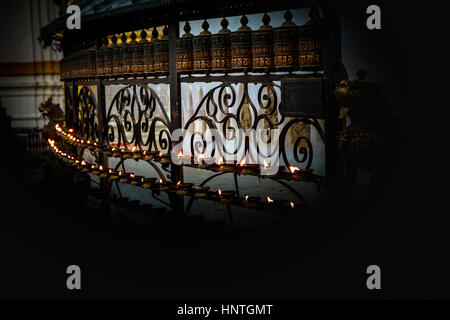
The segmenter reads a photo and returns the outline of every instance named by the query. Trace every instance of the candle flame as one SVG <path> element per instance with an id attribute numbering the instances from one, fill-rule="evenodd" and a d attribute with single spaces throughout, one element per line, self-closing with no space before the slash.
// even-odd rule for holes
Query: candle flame
<path id="1" fill-rule="evenodd" d="M 296 171 L 300 171 L 301 170 L 297 167 L 289 166 L 289 169 L 293 175 Z"/>
<path id="2" fill-rule="evenodd" d="M 249 196 L 247 194 L 245 197 L 246 202 L 247 201 L 248 201 Z"/>
<path id="3" fill-rule="evenodd" d="M 137 146 L 133 146 L 131 150 L 131 152 L 135 152 L 137 148 L 135 147 Z"/>
<path id="4" fill-rule="evenodd" d="M 163 153 L 161 152 L 160 151 L 159 156 L 162 157 Z"/>
<path id="5" fill-rule="evenodd" d="M 219 189 L 218 192 L 219 195 L 223 194 L 222 193 L 221 189 Z"/>
<path id="6" fill-rule="evenodd" d="M 121 172 L 123 171 L 119 171 L 119 176 L 122 176 L 123 173 Z"/>
<path id="7" fill-rule="evenodd" d="M 182 158 L 183 156 L 183 151 L 182 148 L 178 154 L 178 158 Z"/>
<path id="8" fill-rule="evenodd" d="M 103 171 L 101 170 L 103 170 L 103 166 L 101 164 L 99 167 L 99 170 Z"/>
<path id="9" fill-rule="evenodd" d="M 86 164 L 87 163 L 83 160 L 81 163 L 82 166 L 85 166 Z"/>
<path id="10" fill-rule="evenodd" d="M 181 185 L 181 181 L 178 181 L 177 186 Z"/>
<path id="11" fill-rule="evenodd" d="M 240 166 L 244 166 L 245 164 L 245 158 L 243 158 L 240 163 Z"/>
<path id="12" fill-rule="evenodd" d="M 295 208 L 295 204 L 292 202 L 290 202 L 290 204 L 291 208 Z"/>
<path id="13" fill-rule="evenodd" d="M 111 174 L 112 174 L 113 170 L 112 172 L 112 169 L 109 169 L 108 173 Z"/>
<path id="14" fill-rule="evenodd" d="M 223 164 L 224 160 L 223 157 L 220 157 L 219 161 L 218 162 L 219 165 Z"/>
<path id="15" fill-rule="evenodd" d="M 268 195 L 267 198 L 268 203 L 273 203 L 274 201 L 275 200 L 271 199 Z"/>
<path id="16" fill-rule="evenodd" d="M 161 184 L 163 184 L 163 180 L 161 178 L 159 182 Z"/>

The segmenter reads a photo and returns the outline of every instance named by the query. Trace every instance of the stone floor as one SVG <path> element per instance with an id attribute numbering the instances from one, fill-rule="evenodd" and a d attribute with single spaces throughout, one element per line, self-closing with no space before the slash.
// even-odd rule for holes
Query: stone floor
<path id="1" fill-rule="evenodd" d="M 439 284 L 445 288 L 439 268 L 444 266 L 429 259 L 433 249 L 428 247 L 426 251 L 420 246 L 420 235 L 408 222 L 405 202 L 409 194 L 403 195 L 394 183 L 386 186 L 385 197 L 371 203 L 365 192 L 367 182 L 361 178 L 351 201 L 340 207 L 329 207 L 312 219 L 265 223 L 261 228 L 250 228 L 242 221 L 233 230 L 220 213 L 220 206 L 215 204 L 205 210 L 219 218 L 202 221 L 179 219 L 167 214 L 141 214 L 127 210 L 105 212 L 95 197 L 85 195 L 72 185 L 54 174 L 45 158 L 10 152 L 8 162 L 3 162 L 2 182 L 9 187 L 3 190 L 0 220 L 0 298 L 72 299 L 83 298 L 213 299 L 268 298 L 282 299 L 319 298 L 410 298 L 439 296 L 432 288 Z M 365 285 L 367 265 L 379 264 L 383 271 L 381 292 L 368 291 Z M 82 272 L 82 291 L 75 292 L 66 289 L 66 267 L 72 264 L 80 265 Z M 249 182 L 247 187 L 259 188 L 258 182 Z M 408 172 L 400 172 L 398 177 L 404 180 Z M 422 253 L 418 261 L 418 249 Z"/>

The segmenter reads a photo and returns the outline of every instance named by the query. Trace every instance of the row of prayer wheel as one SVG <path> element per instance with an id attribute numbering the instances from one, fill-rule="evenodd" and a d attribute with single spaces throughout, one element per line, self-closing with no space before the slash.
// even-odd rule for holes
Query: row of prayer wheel
<path id="1" fill-rule="evenodd" d="M 292 21 L 292 14 L 288 10 L 284 15 L 285 20 L 281 26 L 277 28 L 270 26 L 270 18 L 266 13 L 262 19 L 263 25 L 257 30 L 253 30 L 248 27 L 248 20 L 245 15 L 240 19 L 241 25 L 237 31 L 233 32 L 227 29 L 228 21 L 224 18 L 221 22 L 222 29 L 216 34 L 212 34 L 208 31 L 209 25 L 205 19 L 202 25 L 203 31 L 197 36 L 192 35 L 190 26 L 188 21 L 183 28 L 185 32 L 177 41 L 177 50 L 176 55 L 177 71 L 181 73 L 197 73 L 260 72 L 304 70 L 322 70 L 322 26 L 320 17 L 310 14 L 311 20 L 303 26 L 298 26 Z M 61 63 L 61 78 L 68 78 L 102 76 L 121 76 L 145 74 L 163 75 L 169 73 L 169 55 L 168 28 L 164 27 L 162 37 L 159 37 L 157 29 L 153 28 L 151 40 L 147 40 L 147 34 L 144 29 L 140 34 L 141 41 L 137 41 L 137 35 L 132 31 L 129 42 L 126 35 L 122 33 L 120 45 L 115 34 L 111 39 L 111 43 L 105 38 L 104 44 L 97 49 L 78 51 L 64 58 Z"/>

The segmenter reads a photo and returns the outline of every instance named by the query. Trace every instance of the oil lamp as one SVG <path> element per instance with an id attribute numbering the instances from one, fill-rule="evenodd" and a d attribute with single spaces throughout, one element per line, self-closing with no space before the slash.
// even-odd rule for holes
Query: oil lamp
<path id="1" fill-rule="evenodd" d="M 234 172 L 235 170 L 235 166 L 234 161 L 226 161 L 221 158 L 218 163 L 219 167 L 219 171 L 226 172 Z"/>
<path id="2" fill-rule="evenodd" d="M 159 183 L 160 187 L 160 189 L 166 191 L 171 189 L 174 184 L 175 183 L 173 183 L 169 181 L 165 181 L 161 179 L 160 179 Z"/>
<path id="3" fill-rule="evenodd" d="M 222 191 L 220 188 L 218 191 L 218 195 L 220 199 L 220 202 L 225 203 L 230 203 L 234 201 L 234 199 L 236 192 L 234 191 Z"/>
<path id="4" fill-rule="evenodd" d="M 142 187 L 148 189 L 152 187 L 155 183 L 157 179 L 155 178 L 142 178 L 141 183 L 142 181 Z"/>
<path id="5" fill-rule="evenodd" d="M 171 163 L 171 159 L 170 155 L 166 154 L 163 154 L 162 152 L 159 153 L 160 161 L 161 163 L 165 164 L 169 164 Z"/>
<path id="6" fill-rule="evenodd" d="M 119 172 L 119 179 L 120 177 L 119 182 L 122 183 L 129 183 L 130 181 L 134 176 L 133 174 Z"/>
<path id="7" fill-rule="evenodd" d="M 108 173 L 110 174 L 110 180 L 114 181 L 119 179 L 122 175 L 122 171 L 117 172 L 112 170 L 111 168 Z"/>
<path id="8" fill-rule="evenodd" d="M 258 164 L 246 164 L 245 162 L 245 158 L 243 158 L 239 165 L 241 169 L 240 173 L 244 175 L 248 175 L 257 174 L 259 166 Z"/>
<path id="9" fill-rule="evenodd" d="M 181 183 L 181 181 L 179 181 L 176 186 L 178 189 L 177 194 L 180 195 L 187 195 L 191 193 L 192 191 L 193 184 L 191 183 Z"/>
<path id="10" fill-rule="evenodd" d="M 203 187 L 197 187 L 195 188 L 195 192 L 194 196 L 203 198 L 208 196 L 208 189 L 209 191 L 210 187 L 205 187 L 201 186 Z"/>
<path id="11" fill-rule="evenodd" d="M 131 180 L 131 184 L 134 185 L 141 185 L 143 181 L 143 179 L 146 177 L 142 176 L 135 176 L 133 175 L 130 180 Z"/>
<path id="12" fill-rule="evenodd" d="M 248 207 L 253 208 L 258 207 L 260 201 L 260 197 L 248 196 L 247 194 L 245 197 L 245 206 Z"/>

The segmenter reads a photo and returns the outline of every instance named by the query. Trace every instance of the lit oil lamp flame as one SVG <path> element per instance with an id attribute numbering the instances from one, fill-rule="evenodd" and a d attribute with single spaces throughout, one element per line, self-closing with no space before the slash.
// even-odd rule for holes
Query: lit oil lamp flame
<path id="1" fill-rule="evenodd" d="M 299 171 L 301 170 L 297 167 L 289 166 L 289 169 L 291 172 L 293 174 L 298 171 Z"/>
<path id="2" fill-rule="evenodd" d="M 117 148 L 114 147 L 110 150 L 113 152 L 117 151 Z"/>
<path id="3" fill-rule="evenodd" d="M 243 158 L 240 163 L 240 166 L 244 166 L 245 164 L 245 158 Z"/>
<path id="4" fill-rule="evenodd" d="M 247 200 L 248 202 L 249 197 L 247 194 L 245 197 L 246 202 Z"/>
<path id="5" fill-rule="evenodd" d="M 91 169 L 95 169 L 95 165 L 93 165 L 92 164 Z"/>
<path id="6" fill-rule="evenodd" d="M 100 172 L 101 171 L 103 170 L 103 166 L 101 164 L 99 167 Z"/>
<path id="7" fill-rule="evenodd" d="M 144 152 L 143 150 L 143 155 L 146 155 L 147 154 L 147 150 L 145 150 Z"/>
<path id="8" fill-rule="evenodd" d="M 159 157 L 162 157 L 163 153 L 161 151 L 159 154 Z"/>
<path id="9" fill-rule="evenodd" d="M 290 202 L 290 204 L 291 208 L 295 208 L 295 204 L 292 202 Z"/>
<path id="10" fill-rule="evenodd" d="M 222 193 L 222 192 L 220 188 L 218 191 L 219 197 Z"/>
<path id="11" fill-rule="evenodd" d="M 264 159 L 264 166 L 267 170 L 268 167 L 269 169 L 270 167 Z"/>
<path id="12" fill-rule="evenodd" d="M 267 197 L 267 201 L 268 203 L 272 203 L 275 201 L 268 196 Z"/>
<path id="13" fill-rule="evenodd" d="M 74 130 L 72 129 L 67 130 L 72 133 Z"/>
<path id="14" fill-rule="evenodd" d="M 135 177 L 134 174 L 130 174 L 130 177 L 133 178 Z"/>
<path id="15" fill-rule="evenodd" d="M 137 148 L 136 146 L 133 146 L 131 150 L 131 152 L 136 152 Z"/>
<path id="16" fill-rule="evenodd" d="M 123 174 L 123 172 L 121 171 L 119 171 L 119 176 L 122 176 Z"/>
<path id="17" fill-rule="evenodd" d="M 91 144 L 91 141 L 89 140 L 87 140 L 87 144 Z"/>
<path id="18" fill-rule="evenodd" d="M 220 157 L 219 161 L 218 162 L 219 165 L 223 164 L 224 160 L 223 157 Z"/>
<path id="19" fill-rule="evenodd" d="M 199 153 L 198 160 L 200 162 L 205 159 L 205 157 L 203 153 L 201 153 L 200 155 Z"/>
<path id="20" fill-rule="evenodd" d="M 111 169 L 109 169 L 108 173 L 111 174 L 113 173 L 113 170 Z"/>
<path id="21" fill-rule="evenodd" d="M 177 186 L 180 186 L 181 185 L 181 181 L 178 181 Z"/>
<path id="22" fill-rule="evenodd" d="M 160 184 L 163 184 L 163 180 L 161 178 L 159 181 Z"/>
<path id="23" fill-rule="evenodd" d="M 182 158 L 183 156 L 183 151 L 182 148 L 178 154 L 178 158 Z"/>
<path id="24" fill-rule="evenodd" d="M 83 160 L 81 163 L 82 166 L 85 166 L 86 164 L 87 163 Z"/>

